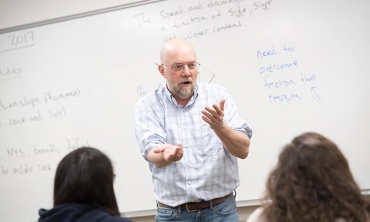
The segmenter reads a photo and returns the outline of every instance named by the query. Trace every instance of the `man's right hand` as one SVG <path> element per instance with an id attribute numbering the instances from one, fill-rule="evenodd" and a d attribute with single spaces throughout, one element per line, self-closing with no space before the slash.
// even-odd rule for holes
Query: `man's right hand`
<path id="1" fill-rule="evenodd" d="M 150 161 L 158 168 L 160 168 L 166 166 L 175 161 L 178 161 L 182 159 L 183 155 L 183 148 L 181 143 L 176 146 L 169 144 L 163 144 L 156 148 L 155 148 L 149 152 L 148 157 L 149 161 Z"/>

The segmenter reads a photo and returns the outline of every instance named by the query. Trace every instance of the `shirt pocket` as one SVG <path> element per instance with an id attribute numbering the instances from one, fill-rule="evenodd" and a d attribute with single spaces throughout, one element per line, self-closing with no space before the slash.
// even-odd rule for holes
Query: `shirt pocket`
<path id="1" fill-rule="evenodd" d="M 201 156 L 215 157 L 220 156 L 222 155 L 223 151 L 223 146 L 221 142 L 217 136 L 207 123 L 202 123 L 201 126 L 200 134 L 197 136 L 196 140 L 196 144 L 198 152 Z"/>

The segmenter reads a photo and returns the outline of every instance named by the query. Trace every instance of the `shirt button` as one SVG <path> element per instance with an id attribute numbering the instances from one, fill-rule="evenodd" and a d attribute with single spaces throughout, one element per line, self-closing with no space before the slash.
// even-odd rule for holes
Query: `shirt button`
<path id="1" fill-rule="evenodd" d="M 191 183 L 191 181 L 189 181 L 188 184 L 189 186 Z"/>

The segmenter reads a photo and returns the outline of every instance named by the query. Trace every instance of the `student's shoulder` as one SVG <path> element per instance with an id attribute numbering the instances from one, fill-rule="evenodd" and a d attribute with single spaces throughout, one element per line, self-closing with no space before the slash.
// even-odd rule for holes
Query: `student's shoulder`
<path id="1" fill-rule="evenodd" d="M 132 221 L 125 218 L 123 218 L 119 216 L 114 216 L 99 208 L 93 207 L 95 206 L 90 206 L 91 208 L 84 213 L 82 217 L 77 221 L 82 222 L 88 221 L 91 222 L 132 222 Z"/>
<path id="2" fill-rule="evenodd" d="M 107 217 L 100 221 L 101 222 L 133 222 L 129 219 L 117 216 L 110 216 L 108 217 Z"/>
<path id="3" fill-rule="evenodd" d="M 263 218 L 262 214 L 263 212 L 263 208 L 261 207 L 259 207 L 255 209 L 249 216 L 246 222 L 263 222 L 267 221 Z"/>
<path id="4" fill-rule="evenodd" d="M 114 216 L 109 214 L 105 212 L 102 212 L 102 216 L 103 215 L 99 221 L 100 222 L 132 222 L 131 220 L 123 217 L 118 216 Z"/>

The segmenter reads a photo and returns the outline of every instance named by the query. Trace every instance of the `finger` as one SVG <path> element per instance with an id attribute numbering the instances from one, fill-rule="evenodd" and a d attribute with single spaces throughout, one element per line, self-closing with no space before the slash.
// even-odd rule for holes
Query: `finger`
<path id="1" fill-rule="evenodd" d="M 178 155 L 173 159 L 180 160 L 181 160 L 183 155 Z"/>
<path id="2" fill-rule="evenodd" d="M 220 102 L 220 108 L 223 112 L 224 110 L 225 98 L 224 100 L 223 98 Z"/>
<path id="3" fill-rule="evenodd" d="M 205 108 L 206 110 L 202 110 L 202 114 L 205 115 L 202 117 L 205 117 L 210 120 L 212 119 L 214 114 L 210 113 L 211 110 L 208 109 L 207 111 L 207 107 Z M 213 112 L 215 112 L 214 110 Z"/>
<path id="4" fill-rule="evenodd" d="M 219 105 L 214 104 L 213 107 L 213 109 L 208 107 L 204 108 L 206 109 L 207 112 L 208 110 L 208 115 L 205 115 L 212 121 L 214 121 L 214 119 L 218 118 L 219 114 L 220 116 L 222 112 L 218 106 Z"/>
<path id="5" fill-rule="evenodd" d="M 178 154 L 181 158 L 183 155 L 183 150 L 181 148 L 178 152 Z"/>
<path id="6" fill-rule="evenodd" d="M 209 125 L 212 124 L 212 121 L 206 117 L 204 116 L 202 116 L 202 118 L 205 122 L 209 124 Z"/>
<path id="7" fill-rule="evenodd" d="M 213 105 L 213 106 L 216 112 L 215 114 L 218 115 L 223 115 L 223 111 L 220 106 L 219 106 L 216 104 Z"/>
<path id="8" fill-rule="evenodd" d="M 212 105 L 213 108 L 209 107 L 210 106 L 207 106 L 204 108 L 207 112 L 212 113 L 217 112 L 215 110 L 215 106 L 218 106 L 215 104 Z"/>
<path id="9" fill-rule="evenodd" d="M 174 149 L 174 151 L 175 155 L 181 152 L 182 152 L 182 148 L 178 146 Z"/>

